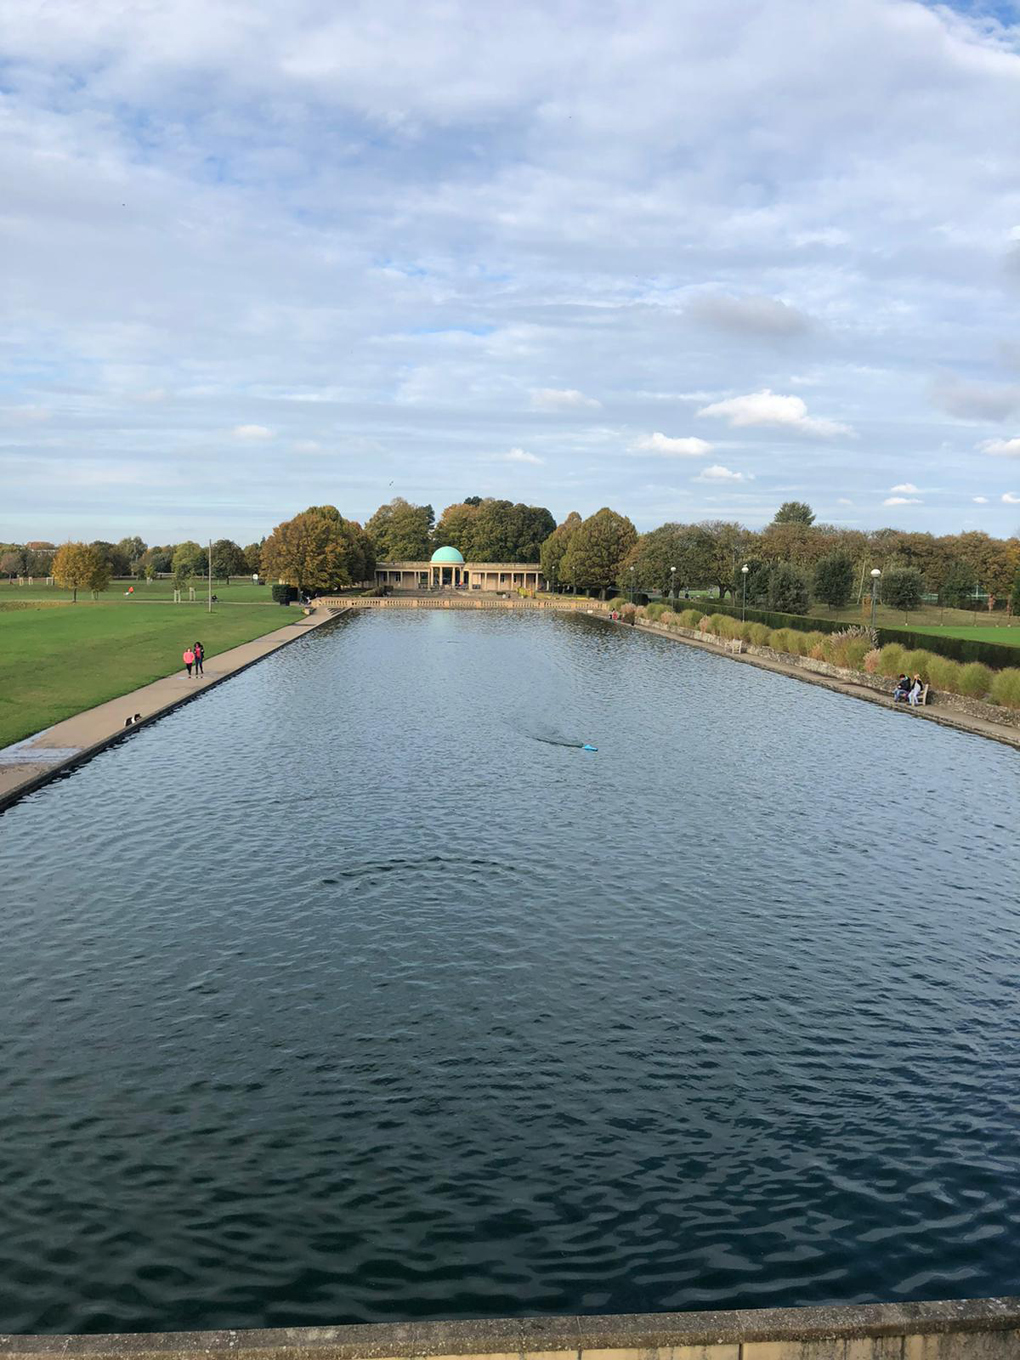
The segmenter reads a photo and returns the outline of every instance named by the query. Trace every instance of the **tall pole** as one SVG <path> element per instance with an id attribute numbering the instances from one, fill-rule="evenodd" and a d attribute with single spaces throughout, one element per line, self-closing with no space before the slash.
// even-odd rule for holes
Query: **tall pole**
<path id="1" fill-rule="evenodd" d="M 208 596 L 207 612 L 211 613 L 212 605 L 212 563 L 211 559 L 212 545 L 212 540 L 209 539 L 207 561 L 208 580 L 207 598 Z"/>
<path id="2" fill-rule="evenodd" d="M 871 628 L 874 630 L 876 622 L 876 611 L 878 584 L 881 576 L 881 572 L 878 568 L 874 568 L 871 573 L 872 584 L 871 597 Z"/>
<path id="3" fill-rule="evenodd" d="M 742 609 L 741 616 L 742 624 L 745 620 L 746 604 L 746 587 L 749 568 L 747 564 L 744 564 L 741 569 L 742 577 Z"/>

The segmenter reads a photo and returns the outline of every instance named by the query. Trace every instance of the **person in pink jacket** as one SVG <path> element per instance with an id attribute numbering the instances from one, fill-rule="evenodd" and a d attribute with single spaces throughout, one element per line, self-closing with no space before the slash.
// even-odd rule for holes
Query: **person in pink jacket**
<path id="1" fill-rule="evenodd" d="M 191 677 L 193 665 L 195 664 L 195 654 L 190 646 L 185 649 L 183 656 L 183 660 L 186 667 L 189 678 Z"/>

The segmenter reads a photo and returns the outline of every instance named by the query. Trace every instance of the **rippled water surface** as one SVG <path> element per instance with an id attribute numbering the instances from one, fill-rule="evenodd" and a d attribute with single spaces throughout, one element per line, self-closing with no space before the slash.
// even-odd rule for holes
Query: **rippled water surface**
<path id="1" fill-rule="evenodd" d="M 675 644 L 584 618 L 425 612 L 345 618 L 329 633 L 308 637 L 25 800 L 0 818 L 0 1331 L 143 1330 L 561 1312 L 684 1309 L 1018 1293 L 1020 1065 L 1016 753 Z"/>

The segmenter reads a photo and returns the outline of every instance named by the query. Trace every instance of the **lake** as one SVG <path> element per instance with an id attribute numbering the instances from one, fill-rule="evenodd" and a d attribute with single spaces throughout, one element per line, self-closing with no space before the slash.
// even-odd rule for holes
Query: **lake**
<path id="1" fill-rule="evenodd" d="M 0 817 L 4 926 L 0 977 L 0 1332 L 132 1331 L 964 1297 L 1020 1292 L 1020 880 L 1016 860 L 1017 754 L 1008 748 L 593 618 L 495 612 L 366 612 L 304 639 L 27 798 Z"/>

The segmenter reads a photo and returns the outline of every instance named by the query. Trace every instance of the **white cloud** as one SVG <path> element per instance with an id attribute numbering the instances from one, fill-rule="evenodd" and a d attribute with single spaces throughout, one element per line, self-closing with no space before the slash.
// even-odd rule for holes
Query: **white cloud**
<path id="1" fill-rule="evenodd" d="M 919 493 L 919 489 L 911 483 L 902 483 L 894 486 L 890 489 L 892 493 L 902 493 L 910 495 L 915 495 Z"/>
<path id="2" fill-rule="evenodd" d="M 1020 457 L 1020 437 L 987 440 L 978 445 L 979 449 L 989 455 L 1004 457 Z"/>
<path id="3" fill-rule="evenodd" d="M 736 297 L 731 295 L 706 293 L 695 297 L 686 308 L 686 314 L 696 320 L 734 334 L 773 338 L 801 334 L 809 328 L 810 319 L 802 312 L 779 299 L 763 296 Z"/>
<path id="4" fill-rule="evenodd" d="M 743 482 L 751 479 L 742 473 L 733 471 L 721 465 L 712 465 L 702 470 L 693 480 L 704 482 Z"/>
<path id="5" fill-rule="evenodd" d="M 852 506 L 854 504 L 852 500 L 844 497 L 839 497 L 837 504 L 844 506 Z"/>
<path id="6" fill-rule="evenodd" d="M 531 391 L 531 405 L 533 409 L 551 411 L 600 408 L 601 404 L 598 400 L 586 396 L 577 389 L 569 389 L 538 388 Z"/>
<path id="7" fill-rule="evenodd" d="M 544 460 L 537 456 L 518 447 L 516 447 L 504 454 L 495 456 L 495 461 L 536 465 L 541 465 Z"/>
<path id="8" fill-rule="evenodd" d="M 975 504 L 988 504 L 988 497 L 984 496 L 974 496 L 972 499 Z"/>
<path id="9" fill-rule="evenodd" d="M 632 451 L 650 453 L 663 456 L 681 456 L 702 457 L 711 453 L 714 447 L 711 443 L 697 437 L 671 437 L 661 432 L 656 432 L 651 435 L 640 438 L 632 446 Z"/>
<path id="10" fill-rule="evenodd" d="M 267 440 L 273 438 L 273 431 L 267 427 L 256 424 L 243 424 L 234 427 L 232 433 L 235 438 L 243 440 Z"/>
<path id="11" fill-rule="evenodd" d="M 1007 492 L 1002 495 L 1002 501 L 1004 504 L 1015 505 L 1020 505 L 1020 496 L 1010 492 Z"/>
<path id="12" fill-rule="evenodd" d="M 719 401 L 701 408 L 696 415 L 725 418 L 734 428 L 751 427 L 788 428 L 801 433 L 823 437 L 853 434 L 852 428 L 834 421 L 809 416 L 805 402 L 799 396 L 774 394 L 767 388 L 760 391 Z"/>
<path id="13" fill-rule="evenodd" d="M 883 506 L 897 506 L 919 504 L 924 504 L 920 499 L 899 496 L 892 496 L 882 501 Z"/>

